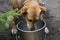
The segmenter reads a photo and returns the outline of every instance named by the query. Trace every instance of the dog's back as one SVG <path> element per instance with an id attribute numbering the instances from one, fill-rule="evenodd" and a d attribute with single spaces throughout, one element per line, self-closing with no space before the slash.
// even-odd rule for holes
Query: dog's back
<path id="1" fill-rule="evenodd" d="M 10 0 L 10 3 L 12 7 L 12 9 L 14 9 L 18 8 L 18 9 L 22 7 L 23 6 L 23 2 L 26 0 Z"/>

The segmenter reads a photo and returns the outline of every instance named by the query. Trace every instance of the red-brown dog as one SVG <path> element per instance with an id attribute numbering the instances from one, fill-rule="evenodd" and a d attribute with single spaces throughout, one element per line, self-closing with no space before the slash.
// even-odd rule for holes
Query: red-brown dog
<path id="1" fill-rule="evenodd" d="M 27 1 L 25 2 L 21 12 L 26 20 L 27 22 L 28 29 L 30 30 L 34 27 L 36 30 L 36 21 L 40 19 L 43 19 L 43 17 L 41 13 L 43 10 L 45 13 L 46 9 L 46 8 L 40 5 L 39 4 L 37 1 L 33 0 L 29 1 Z"/>

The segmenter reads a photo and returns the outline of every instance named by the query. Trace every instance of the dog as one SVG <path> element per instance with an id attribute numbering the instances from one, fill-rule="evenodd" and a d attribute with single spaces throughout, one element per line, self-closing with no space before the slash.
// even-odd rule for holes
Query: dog
<path id="1" fill-rule="evenodd" d="M 38 4 L 41 4 L 36 0 L 22 0 L 24 1 L 20 0 L 11 0 L 11 3 L 12 9 L 16 9 L 18 12 L 20 5 L 21 7 L 21 3 L 23 6 L 21 12 L 22 16 L 26 19 L 27 23 L 27 26 L 29 30 L 33 30 L 31 29 L 36 28 L 34 29 L 38 28 L 36 26 L 36 21 L 40 19 L 43 19 L 43 14 L 42 16 L 41 12 L 45 12 L 46 10 L 46 8 Z M 42 2 L 42 0 L 39 1 Z M 14 27 L 13 28 L 14 30 Z"/>
<path id="2" fill-rule="evenodd" d="M 27 26 L 29 30 L 33 30 L 31 29 L 36 28 L 34 29 L 38 28 L 36 26 L 36 21 L 40 19 L 43 19 L 43 14 L 42 16 L 41 12 L 46 12 L 46 8 L 40 5 L 39 4 L 36 0 L 29 0 L 24 2 L 24 6 L 22 7 L 22 11 L 21 12 L 26 20 L 27 22 Z"/>

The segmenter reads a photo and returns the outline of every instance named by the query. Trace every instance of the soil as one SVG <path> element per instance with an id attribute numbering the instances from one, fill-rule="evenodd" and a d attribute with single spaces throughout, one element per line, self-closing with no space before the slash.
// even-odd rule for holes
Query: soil
<path id="1" fill-rule="evenodd" d="M 10 30 L 0 33 L 0 40 L 16 40 L 16 36 L 12 34 Z"/>
<path id="2" fill-rule="evenodd" d="M 60 40 L 60 0 L 48 0 L 46 4 L 46 7 L 48 11 L 45 16 L 45 20 L 47 24 L 47 26 L 50 32 L 47 34 L 46 40 Z M 5 12 L 10 10 L 11 8 L 9 0 L 0 0 L 0 12 Z M 0 38 L 1 38 L 1 37 L 0 36 Z"/>

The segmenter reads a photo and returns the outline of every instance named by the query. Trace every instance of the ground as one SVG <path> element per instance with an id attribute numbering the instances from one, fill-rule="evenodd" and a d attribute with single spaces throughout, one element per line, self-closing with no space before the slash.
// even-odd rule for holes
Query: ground
<path id="1" fill-rule="evenodd" d="M 50 32 L 47 34 L 46 40 L 60 40 L 60 0 L 48 0 L 46 6 L 46 7 L 48 11 L 45 16 L 45 20 L 48 28 Z M 0 0 L 0 12 L 5 12 L 10 10 L 11 8 L 10 3 L 9 5 L 9 0 Z"/>
<path id="2" fill-rule="evenodd" d="M 49 14 L 47 13 L 48 14 L 48 18 L 46 20 L 47 24 L 47 28 L 48 27 L 50 31 L 48 35 L 47 33 L 47 40 L 60 40 L 60 0 L 48 0 L 47 4 L 46 5 L 48 11 L 49 9 Z"/>

